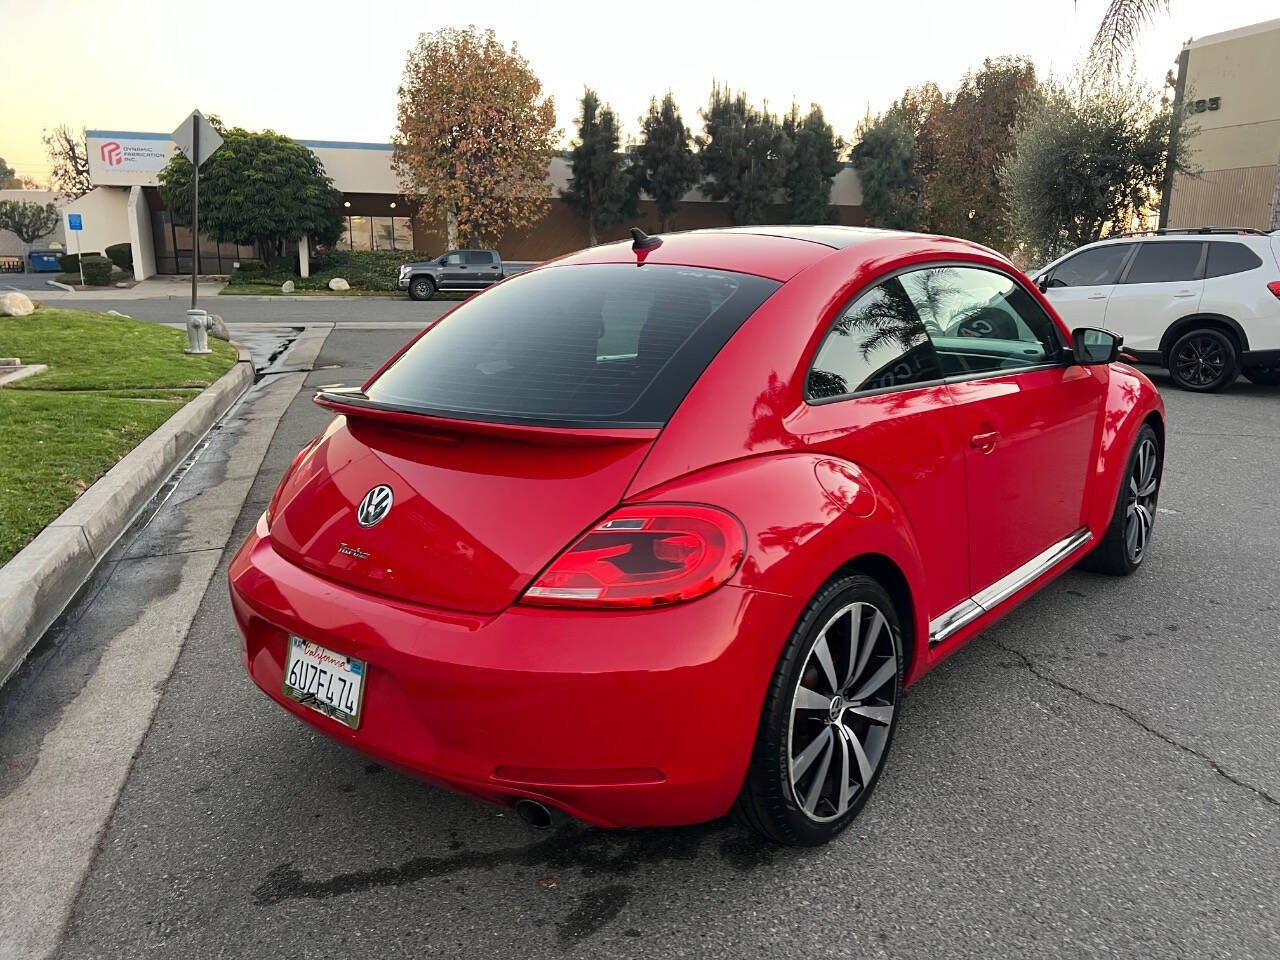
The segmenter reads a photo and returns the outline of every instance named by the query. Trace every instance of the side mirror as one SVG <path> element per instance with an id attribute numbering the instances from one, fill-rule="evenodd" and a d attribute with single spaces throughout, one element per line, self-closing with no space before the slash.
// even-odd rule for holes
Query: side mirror
<path id="1" fill-rule="evenodd" d="M 1042 293 L 1046 293 L 1050 286 L 1049 279 L 1049 275 L 1046 271 L 1036 278 L 1035 282 L 1037 287 Z"/>
<path id="2" fill-rule="evenodd" d="M 1072 334 L 1072 342 L 1074 361 L 1081 365 L 1092 365 L 1107 364 L 1117 361 L 1123 342 L 1122 337 L 1109 331 L 1093 328 L 1076 328 Z"/>

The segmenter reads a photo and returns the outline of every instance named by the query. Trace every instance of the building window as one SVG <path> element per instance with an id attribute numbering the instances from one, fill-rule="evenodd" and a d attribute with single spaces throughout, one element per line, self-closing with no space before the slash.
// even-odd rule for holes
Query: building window
<path id="1" fill-rule="evenodd" d="M 414 249 L 413 242 L 412 221 L 406 217 L 394 217 L 393 222 L 394 249 L 408 251 Z"/>

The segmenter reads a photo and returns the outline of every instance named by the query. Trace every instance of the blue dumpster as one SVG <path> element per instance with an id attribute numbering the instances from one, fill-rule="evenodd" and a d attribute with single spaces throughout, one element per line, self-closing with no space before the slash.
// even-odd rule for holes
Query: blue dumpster
<path id="1" fill-rule="evenodd" d="M 31 272 L 60 272 L 61 268 L 58 257 L 62 251 L 47 249 L 41 250 L 32 250 L 27 254 Z"/>

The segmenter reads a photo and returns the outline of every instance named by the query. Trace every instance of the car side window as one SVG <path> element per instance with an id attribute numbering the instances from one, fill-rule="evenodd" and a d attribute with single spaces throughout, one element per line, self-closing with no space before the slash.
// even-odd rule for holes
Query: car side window
<path id="1" fill-rule="evenodd" d="M 1112 244 L 1083 251 L 1060 263 L 1052 272 L 1048 284 L 1049 288 L 1109 285 L 1116 283 L 1124 263 L 1132 249 L 1133 244 Z"/>
<path id="2" fill-rule="evenodd" d="M 1243 244 L 1235 242 L 1215 241 L 1209 243 L 1208 254 L 1205 275 L 1206 279 L 1218 277 L 1252 270 L 1262 266 L 1262 260 L 1253 251 Z"/>
<path id="3" fill-rule="evenodd" d="M 899 277 L 932 341 L 944 375 L 950 377 L 1011 370 L 1058 361 L 1065 350 L 1057 326 L 1026 289 L 1009 276 L 995 270 L 958 266 L 941 266 L 912 271 Z"/>
<path id="4" fill-rule="evenodd" d="M 466 251 L 466 261 L 469 265 L 488 266 L 493 262 L 492 255 L 486 251 Z"/>
<path id="5" fill-rule="evenodd" d="M 458 251 L 450 251 L 445 255 L 444 264 L 447 266 L 458 266 L 463 264 L 463 254 Z"/>
<path id="6" fill-rule="evenodd" d="M 806 394 L 810 400 L 823 400 L 887 388 L 938 381 L 942 375 L 937 356 L 919 316 L 899 279 L 895 277 L 878 284 L 855 299 L 835 320 L 820 348 L 807 377 Z"/>
<path id="7" fill-rule="evenodd" d="M 1199 241 L 1164 241 L 1141 244 L 1136 256 L 1124 279 L 1125 284 L 1190 281 L 1195 279 L 1199 267 L 1203 244 Z"/>

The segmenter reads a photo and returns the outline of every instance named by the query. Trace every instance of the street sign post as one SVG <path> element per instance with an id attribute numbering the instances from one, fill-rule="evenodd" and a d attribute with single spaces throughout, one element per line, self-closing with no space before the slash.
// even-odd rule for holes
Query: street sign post
<path id="1" fill-rule="evenodd" d="M 75 236 L 76 240 L 76 255 L 80 270 L 81 280 L 81 286 L 86 286 L 83 271 L 83 266 L 80 255 L 80 247 L 79 234 L 83 229 L 82 215 L 78 213 L 68 213 L 67 217 L 68 221 L 68 226 Z"/>
<path id="2" fill-rule="evenodd" d="M 191 163 L 193 168 L 192 183 L 192 244 L 191 309 L 196 309 L 197 281 L 199 270 L 199 169 L 202 163 L 224 144 L 220 134 L 199 111 L 195 109 L 171 135 L 175 144 Z"/>

